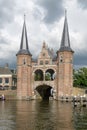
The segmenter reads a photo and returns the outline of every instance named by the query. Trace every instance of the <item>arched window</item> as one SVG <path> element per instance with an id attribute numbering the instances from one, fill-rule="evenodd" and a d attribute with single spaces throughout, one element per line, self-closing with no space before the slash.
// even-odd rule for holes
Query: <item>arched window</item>
<path id="1" fill-rule="evenodd" d="M 52 69 L 48 69 L 47 71 L 46 69 L 45 76 L 45 80 L 54 80 L 55 78 L 55 71 Z"/>
<path id="2" fill-rule="evenodd" d="M 39 69 L 35 71 L 35 73 L 34 80 L 37 81 L 43 81 L 44 77 L 43 79 L 43 71 Z"/>

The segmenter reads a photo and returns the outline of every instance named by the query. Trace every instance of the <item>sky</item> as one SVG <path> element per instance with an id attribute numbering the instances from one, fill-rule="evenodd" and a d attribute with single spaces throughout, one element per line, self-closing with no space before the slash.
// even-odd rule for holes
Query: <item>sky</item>
<path id="1" fill-rule="evenodd" d="M 70 44 L 73 51 L 74 49 L 74 59 L 73 64 L 74 62 L 74 68 L 85 67 L 87 66 L 87 0 L 0 0 L 0 66 L 2 66 L 6 64 L 4 63 L 8 63 L 12 69 L 13 68 L 16 67 L 16 54 L 18 51 L 20 47 L 21 38 L 22 30 L 24 19 L 24 13 L 26 16 L 26 23 L 28 39 L 29 49 L 34 59 L 38 57 L 39 53 L 40 53 L 43 42 L 44 40 L 49 47 L 49 48 L 53 48 L 56 55 L 56 51 L 60 48 L 62 34 L 64 23 L 64 13 L 65 9 L 67 10 L 68 28 L 69 28 Z"/>

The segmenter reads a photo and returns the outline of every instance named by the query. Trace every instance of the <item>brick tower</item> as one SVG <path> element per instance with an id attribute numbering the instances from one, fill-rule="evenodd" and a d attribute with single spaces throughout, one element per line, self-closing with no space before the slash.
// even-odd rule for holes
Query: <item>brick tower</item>
<path id="1" fill-rule="evenodd" d="M 24 16 L 24 21 L 21 40 L 20 50 L 18 52 L 16 56 L 17 56 L 17 99 L 24 99 L 28 98 L 32 95 L 31 84 L 31 63 L 32 65 L 31 58 L 32 56 L 29 50 L 28 45 L 27 33 L 25 21 L 25 17 Z"/>
<path id="2" fill-rule="evenodd" d="M 60 48 L 57 54 L 58 58 L 57 57 L 58 61 L 58 82 L 57 91 L 58 97 L 63 96 L 70 96 L 72 95 L 73 79 L 73 62 L 72 64 L 73 60 L 73 55 L 74 51 L 72 50 L 70 46 L 70 42 L 68 28 L 67 18 L 66 11 L 65 12 L 65 18 L 63 31 L 62 36 Z"/>

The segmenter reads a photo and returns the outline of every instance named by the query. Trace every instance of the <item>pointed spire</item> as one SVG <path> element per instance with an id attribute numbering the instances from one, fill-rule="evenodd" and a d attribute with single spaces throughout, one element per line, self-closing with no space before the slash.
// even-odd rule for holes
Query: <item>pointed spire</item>
<path id="1" fill-rule="evenodd" d="M 24 21 L 22 33 L 21 42 L 20 49 L 18 53 L 16 54 L 26 54 L 31 55 L 30 50 L 29 52 L 28 43 L 27 32 L 26 28 L 25 17 L 26 17 L 24 13 Z"/>
<path id="2" fill-rule="evenodd" d="M 65 18 L 63 31 L 62 35 L 61 44 L 59 51 L 72 51 L 71 47 L 70 49 L 70 44 L 69 33 L 68 28 L 67 15 L 67 10 L 65 10 Z"/>

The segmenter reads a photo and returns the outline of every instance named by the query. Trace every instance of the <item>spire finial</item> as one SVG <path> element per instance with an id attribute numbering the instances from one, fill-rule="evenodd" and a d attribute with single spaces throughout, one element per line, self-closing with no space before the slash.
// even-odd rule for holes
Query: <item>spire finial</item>
<path id="1" fill-rule="evenodd" d="M 65 9 L 65 17 L 67 17 L 67 9 Z"/>
<path id="2" fill-rule="evenodd" d="M 24 21 L 25 23 L 26 16 L 25 12 L 24 15 Z"/>

